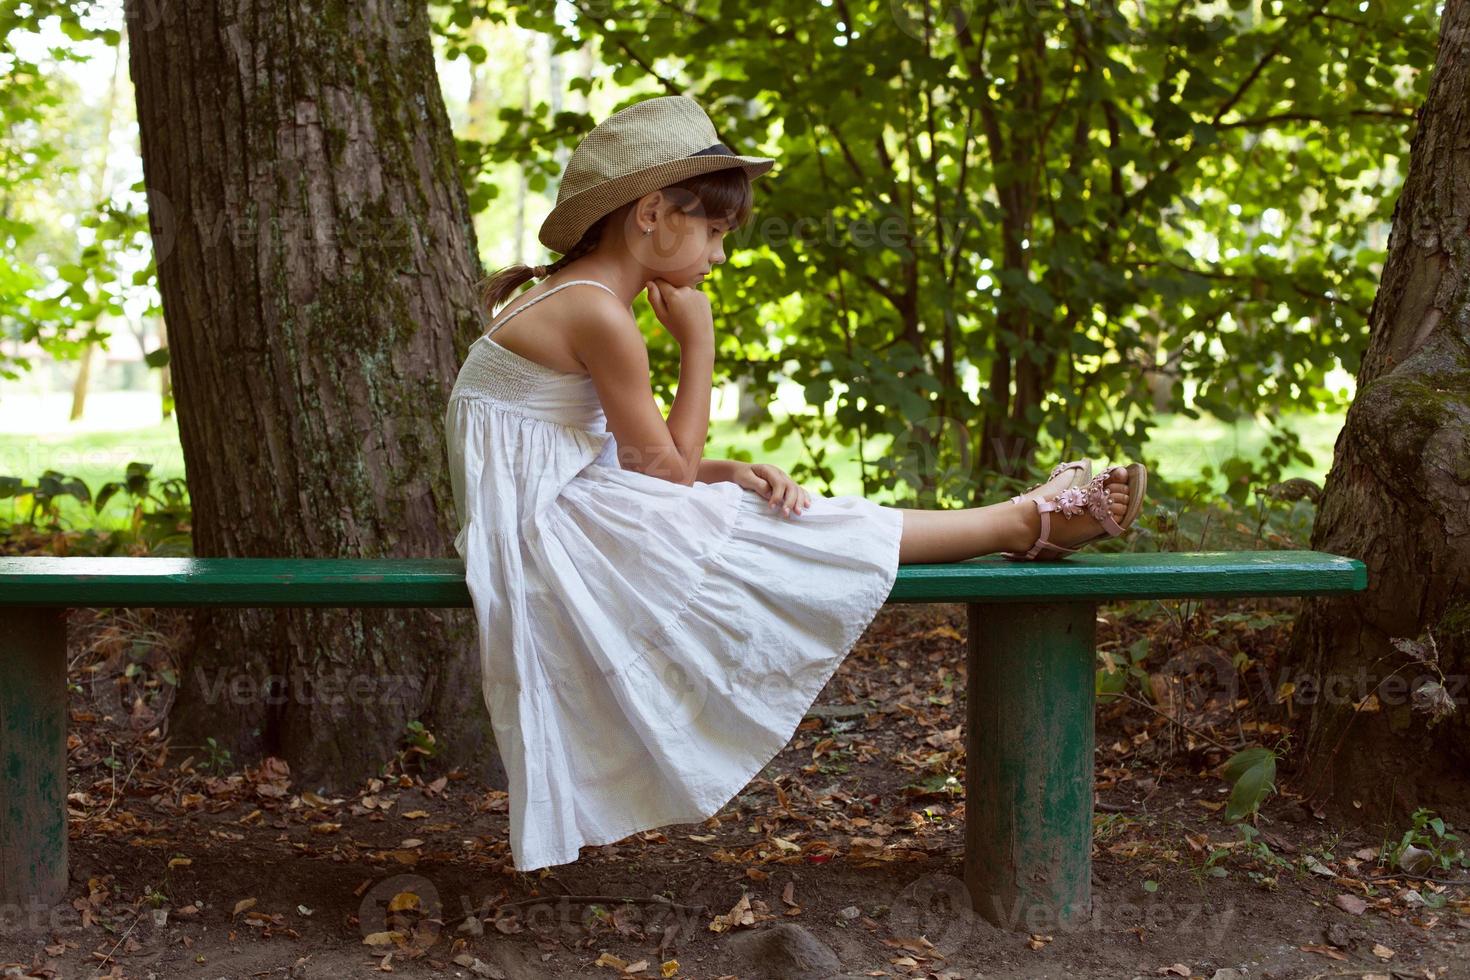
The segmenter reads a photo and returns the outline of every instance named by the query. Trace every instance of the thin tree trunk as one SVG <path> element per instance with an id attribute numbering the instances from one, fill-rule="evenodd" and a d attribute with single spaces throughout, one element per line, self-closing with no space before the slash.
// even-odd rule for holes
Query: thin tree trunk
<path id="1" fill-rule="evenodd" d="M 115 52 L 114 66 L 104 111 L 103 128 L 100 143 L 100 157 L 92 194 L 94 203 L 100 205 L 110 198 L 107 186 L 108 161 L 110 148 L 110 141 L 117 98 L 118 82 L 123 54 L 121 47 Z M 96 344 L 88 343 L 82 352 L 78 373 L 73 386 L 73 397 L 69 420 L 75 421 L 83 417 L 85 410 L 85 401 L 90 388 L 93 361 Z"/>
<path id="2" fill-rule="evenodd" d="M 171 364 L 166 364 L 159 370 L 159 391 L 162 410 L 161 414 L 163 419 L 167 419 L 175 414 L 175 402 L 172 384 L 172 369 Z M 159 349 L 168 348 L 168 333 L 166 324 L 160 317 L 159 324 Z"/>
<path id="3" fill-rule="evenodd" d="M 90 343 L 85 345 L 79 357 L 78 369 L 72 385 L 72 401 L 68 421 L 76 421 L 82 418 L 85 410 L 86 395 L 90 388 L 92 367 L 96 344 Z"/>
<path id="4" fill-rule="evenodd" d="M 1298 698 L 1305 678 L 1312 679 L 1311 708 L 1296 765 L 1305 791 L 1342 816 L 1391 822 L 1400 832 L 1416 805 L 1429 805 L 1461 826 L 1470 815 L 1470 736 L 1465 679 L 1470 662 L 1470 0 L 1448 0 L 1432 82 L 1412 140 L 1407 178 L 1394 210 L 1383 277 L 1369 317 L 1371 338 L 1357 378 L 1357 393 L 1337 442 L 1311 541 L 1312 548 L 1362 559 L 1369 571 L 1366 595 L 1308 600 L 1293 636 L 1287 663 L 1297 669 Z M 1437 664 L 1418 663 L 1392 642 L 1396 638 L 1434 645 Z M 1431 726 L 1435 706 L 1451 712 Z"/>
<path id="5" fill-rule="evenodd" d="M 146 11 L 130 9 L 130 68 L 137 95 L 143 162 L 194 523 L 198 556 L 446 557 L 456 529 L 441 423 L 449 389 L 479 322 L 473 285 L 482 270 L 433 57 L 426 6 L 413 0 L 259 2 L 255 0 L 181 0 Z M 466 609 L 202 610 L 169 730 L 177 748 L 197 746 L 209 735 L 238 756 L 281 755 L 304 784 L 338 788 L 375 773 L 396 754 L 407 724 L 418 719 L 440 741 L 442 760 L 504 785 L 483 701 L 473 620 Z"/>
<path id="6" fill-rule="evenodd" d="M 525 169 L 521 168 L 517 179 L 515 216 L 513 224 L 513 236 L 514 256 L 512 261 L 516 264 L 537 264 L 540 262 L 527 262 L 525 251 L 525 235 L 527 224 L 528 198 L 530 192 L 528 175 Z M 531 113 L 533 89 L 537 73 L 535 69 L 539 61 L 537 54 L 538 48 L 534 45 L 529 45 L 525 48 L 527 60 L 521 104 L 522 112 Z"/>

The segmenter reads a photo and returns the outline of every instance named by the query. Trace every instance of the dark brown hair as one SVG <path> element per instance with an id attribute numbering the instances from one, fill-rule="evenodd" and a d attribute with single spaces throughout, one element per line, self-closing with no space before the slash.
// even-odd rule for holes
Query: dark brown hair
<path id="1" fill-rule="evenodd" d="M 749 218 L 753 204 L 751 181 L 742 167 L 732 167 L 697 175 L 663 188 L 682 213 L 729 220 L 733 228 L 743 225 Z M 497 307 L 523 284 L 534 277 L 534 266 L 519 264 L 503 268 L 476 283 L 487 316 L 493 317 Z M 601 239 L 602 230 L 610 220 L 620 220 L 635 203 L 635 199 L 598 219 L 585 231 L 577 243 L 559 259 L 547 266 L 547 276 L 595 250 Z"/>

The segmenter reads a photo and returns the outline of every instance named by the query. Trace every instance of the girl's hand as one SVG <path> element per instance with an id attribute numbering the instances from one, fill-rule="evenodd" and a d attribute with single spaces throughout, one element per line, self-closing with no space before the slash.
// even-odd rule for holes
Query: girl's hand
<path id="1" fill-rule="evenodd" d="M 699 345 L 713 350 L 714 336 L 711 307 L 708 296 L 696 287 L 679 287 L 659 278 L 648 281 L 645 287 L 650 304 L 658 320 L 681 348 Z"/>
<path id="2" fill-rule="evenodd" d="M 781 506 L 785 516 L 790 516 L 793 508 L 799 516 L 811 504 L 810 495 L 778 467 L 771 464 L 742 464 L 736 473 L 734 482 L 747 489 L 753 490 L 767 498 L 769 507 Z"/>

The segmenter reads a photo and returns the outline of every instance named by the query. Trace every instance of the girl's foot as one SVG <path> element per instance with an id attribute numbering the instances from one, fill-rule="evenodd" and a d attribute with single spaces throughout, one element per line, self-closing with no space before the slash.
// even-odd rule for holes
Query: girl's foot
<path id="1" fill-rule="evenodd" d="M 1024 553 L 1032 547 L 1041 533 L 1041 514 L 1033 500 L 1051 500 L 1071 483 L 1071 473 L 1063 473 L 1028 495 L 1016 506 L 1018 525 L 1010 551 Z M 1048 542 L 1063 547 L 1071 547 L 1105 533 L 1105 526 L 1085 508 L 1070 518 L 1059 511 L 1050 512 Z M 1105 486 L 1108 502 L 1108 510 L 1114 521 L 1121 523 L 1130 506 L 1130 480 L 1127 468 L 1116 465 L 1107 471 Z"/>
<path id="2" fill-rule="evenodd" d="M 1054 497 L 1057 493 L 1070 486 L 1084 484 L 1086 479 L 1079 477 L 1076 468 L 1068 468 L 1060 471 L 1046 482 L 1032 489 L 1017 495 L 1022 498 L 1020 502 L 1034 512 L 1035 508 L 1034 504 L 1028 503 L 1033 499 L 1038 502 Z M 1090 462 L 1087 473 L 1090 474 Z"/>

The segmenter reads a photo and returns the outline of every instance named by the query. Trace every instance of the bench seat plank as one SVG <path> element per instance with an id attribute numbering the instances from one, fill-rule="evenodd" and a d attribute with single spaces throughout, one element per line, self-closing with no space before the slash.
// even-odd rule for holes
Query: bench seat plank
<path id="1" fill-rule="evenodd" d="M 0 606 L 124 607 L 205 606 L 470 607 L 461 559 L 389 559 L 56 557 L 0 557 Z M 1165 598 L 1284 596 L 1357 592 L 1366 587 L 1366 567 L 1355 559 L 1308 550 L 1242 552 L 1147 552 L 1078 554 L 1061 561 L 1013 562 L 994 554 L 963 562 L 901 566 L 888 602 L 1019 602 Z"/>

